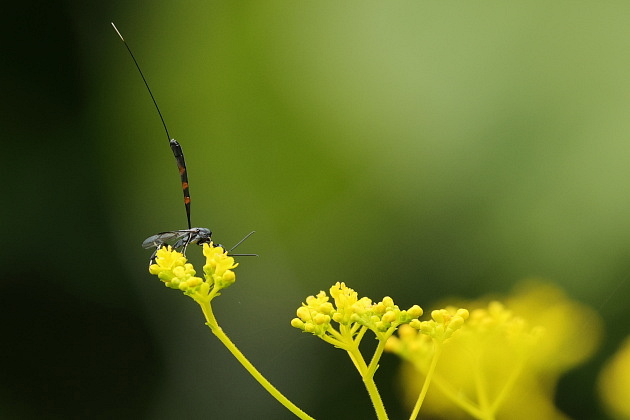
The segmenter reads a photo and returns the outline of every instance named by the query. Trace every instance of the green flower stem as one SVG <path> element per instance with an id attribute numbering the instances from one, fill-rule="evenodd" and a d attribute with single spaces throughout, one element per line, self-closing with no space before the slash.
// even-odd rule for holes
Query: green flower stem
<path id="1" fill-rule="evenodd" d="M 396 328 L 391 328 L 391 331 L 389 331 L 384 335 L 378 337 L 379 343 L 376 349 L 368 367 L 368 375 L 372 377 L 375 373 L 378 367 L 378 363 L 382 355 L 387 341 L 395 329 Z"/>
<path id="2" fill-rule="evenodd" d="M 510 374 L 506 382 L 493 403 L 490 408 L 492 413 L 496 413 L 500 406 L 504 401 L 507 396 L 512 389 L 516 381 L 520 376 L 525 365 L 526 360 L 525 358 L 521 358 L 516 366 Z"/>
<path id="3" fill-rule="evenodd" d="M 427 372 L 424 383 L 418 398 L 412 412 L 410 416 L 410 420 L 415 420 L 419 413 L 420 409 L 428 391 L 428 389 L 434 374 L 436 366 L 442 350 L 441 344 L 434 341 L 435 347 L 435 351 L 432 358 L 431 363 Z"/>
<path id="4" fill-rule="evenodd" d="M 214 315 L 209 301 L 202 301 L 196 300 L 201 307 L 207 322 L 206 325 L 210 328 L 212 332 L 225 346 L 250 374 L 257 381 L 279 402 L 300 419 L 314 419 L 301 410 L 283 395 L 270 383 L 264 377 L 246 358 L 231 341 L 219 326 Z"/>
<path id="5" fill-rule="evenodd" d="M 346 350 L 349 356 L 355 367 L 360 374 L 363 379 L 363 372 L 365 369 L 365 362 L 361 363 L 362 359 L 362 357 L 360 354 L 361 359 L 359 360 L 352 350 L 348 349 Z"/>
<path id="6" fill-rule="evenodd" d="M 494 420 L 497 412 L 499 408 L 509 394 L 518 378 L 519 378 L 526 363 L 526 358 L 521 358 L 497 396 L 491 404 L 484 407 L 472 401 L 454 388 L 438 374 L 434 374 L 432 380 L 433 385 L 437 387 L 440 391 L 456 405 L 469 414 L 473 418 L 481 420 Z M 481 398 L 480 394 L 481 390 L 477 389 L 478 398 Z M 476 378 L 477 387 L 479 387 L 479 378 Z"/>
<path id="7" fill-rule="evenodd" d="M 358 347 L 359 342 L 354 340 L 354 344 L 347 351 L 350 357 L 361 376 L 367 391 L 376 413 L 378 420 L 387 420 L 388 418 L 385 408 L 373 378 L 374 372 L 370 369 L 368 367 Z"/>
<path id="8" fill-rule="evenodd" d="M 490 420 L 494 420 L 494 415 L 491 411 L 486 384 L 482 374 L 481 361 L 477 359 L 473 367 L 473 372 L 476 391 L 480 410 L 484 413 L 483 419 Z"/>
<path id="9" fill-rule="evenodd" d="M 336 346 L 338 346 L 334 343 L 339 343 L 339 345 L 343 346 L 342 348 L 346 349 L 346 341 L 348 341 L 345 336 L 338 331 L 331 327 L 329 327 L 326 333 L 321 336 L 321 338 L 330 343 Z"/>
<path id="10" fill-rule="evenodd" d="M 439 374 L 433 374 L 432 383 L 447 397 L 456 405 L 469 414 L 474 418 L 480 419 L 484 418 L 484 413 L 478 408 L 476 404 L 456 390 L 446 381 L 441 378 Z"/>
<path id="11" fill-rule="evenodd" d="M 378 420 L 387 420 L 388 418 L 385 408 L 373 378 L 368 376 L 363 378 L 364 384 L 369 395 L 377 416 Z"/>

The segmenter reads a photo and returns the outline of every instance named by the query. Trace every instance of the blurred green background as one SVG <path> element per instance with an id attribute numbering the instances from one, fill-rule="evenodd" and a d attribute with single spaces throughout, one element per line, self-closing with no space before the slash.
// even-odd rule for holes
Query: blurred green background
<path id="1" fill-rule="evenodd" d="M 258 231 L 238 249 L 261 257 L 240 259 L 237 283 L 215 302 L 216 314 L 225 331 L 270 381 L 313 417 L 331 419 L 374 417 L 360 379 L 343 353 L 290 327 L 289 321 L 304 298 L 341 281 L 377 301 L 389 294 L 401 308 L 417 304 L 429 310 L 433 301 L 452 295 L 474 298 L 482 294 L 507 292 L 522 278 L 539 277 L 553 281 L 575 299 L 592 306 L 605 319 L 605 340 L 596 357 L 560 382 L 557 405 L 572 418 L 605 418 L 593 388 L 600 365 L 630 331 L 624 318 L 630 291 L 630 4 L 557 2 L 485 3 L 244 1 L 240 2 L 23 2 L 6 9 L 0 68 L 3 169 L 1 221 L 4 243 L 0 289 L 2 324 L 0 410 L 2 418 L 293 418 L 252 380 L 209 333 L 195 304 L 163 286 L 147 273 L 148 252 L 139 246 L 144 238 L 156 232 L 186 227 L 177 171 L 156 112 L 133 63 L 109 23 L 114 21 L 129 43 L 149 81 L 171 133 L 183 145 L 189 170 L 193 225 L 212 228 L 215 241 L 231 246 L 251 230 Z M 406 417 L 393 385 L 398 360 L 386 354 L 376 377 L 392 419 Z M 194 262 L 198 249 L 188 251 Z"/>

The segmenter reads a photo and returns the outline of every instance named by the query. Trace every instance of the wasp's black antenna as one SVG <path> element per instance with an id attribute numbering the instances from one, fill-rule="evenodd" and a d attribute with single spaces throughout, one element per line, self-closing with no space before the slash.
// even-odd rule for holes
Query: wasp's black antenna
<path id="1" fill-rule="evenodd" d="M 154 97 L 147 81 L 136 59 L 127 43 L 113 22 L 111 24 L 120 38 L 124 44 L 138 70 L 145 85 L 155 106 L 163 126 L 166 132 L 167 140 L 171 140 L 165 121 L 162 115 L 158 105 Z"/>
<path id="2" fill-rule="evenodd" d="M 178 142 L 170 137 L 166 124 L 158 105 L 146 79 L 136 59 L 127 43 L 112 21 L 111 23 L 113 27 L 125 46 L 138 70 L 154 104 L 163 126 L 177 165 L 179 172 L 181 181 L 188 226 L 189 231 L 191 229 L 190 206 L 190 197 L 186 166 L 182 149 Z"/>
<path id="3" fill-rule="evenodd" d="M 228 252 L 229 257 L 230 256 L 258 256 L 258 254 L 232 254 L 231 252 L 247 239 L 253 234 L 256 232 L 252 231 L 249 233 L 240 240 L 233 246 L 232 246 Z"/>

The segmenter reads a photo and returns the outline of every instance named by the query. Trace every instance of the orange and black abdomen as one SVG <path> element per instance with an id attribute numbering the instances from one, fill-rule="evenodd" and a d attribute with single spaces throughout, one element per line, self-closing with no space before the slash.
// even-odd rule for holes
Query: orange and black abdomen
<path id="1" fill-rule="evenodd" d="M 177 164 L 181 180 L 187 219 L 189 229 L 191 228 L 190 215 L 190 197 L 186 166 L 182 149 L 179 143 L 175 139 L 171 139 L 169 143 Z"/>

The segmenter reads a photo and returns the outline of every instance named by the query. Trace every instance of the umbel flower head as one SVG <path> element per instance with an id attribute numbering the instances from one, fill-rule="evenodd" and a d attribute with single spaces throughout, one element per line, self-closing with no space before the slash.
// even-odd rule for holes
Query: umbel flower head
<path id="1" fill-rule="evenodd" d="M 330 296 L 334 299 L 334 306 L 324 291 L 320 291 L 316 296 L 309 296 L 295 314 L 298 316 L 291 321 L 292 326 L 321 337 L 330 339 L 339 340 L 343 335 L 346 339 L 350 339 L 362 329 L 364 334 L 366 329 L 373 331 L 379 339 L 385 339 L 391 335 L 399 325 L 407 323 L 422 315 L 422 310 L 417 304 L 406 310 L 400 310 L 390 297 L 385 297 L 381 302 L 373 303 L 371 299 L 365 297 L 359 298 L 357 292 L 342 283 L 338 282 L 329 289 Z M 340 325 L 339 331 L 330 325 L 332 321 Z"/>
<path id="2" fill-rule="evenodd" d="M 426 372 L 436 350 L 436 345 L 441 345 L 455 335 L 463 327 L 465 322 L 470 315 L 467 309 L 451 307 L 431 311 L 431 319 L 427 321 L 413 320 L 407 325 L 403 325 L 398 331 L 398 337 L 394 336 L 390 337 L 386 344 L 386 351 L 395 353 L 404 359 L 410 361 L 422 372 Z"/>
<path id="3" fill-rule="evenodd" d="M 460 418 L 464 412 L 475 418 L 518 418 L 531 418 L 553 420 L 566 418 L 553 406 L 554 388 L 561 373 L 581 362 L 596 349 L 600 329 L 599 320 L 592 310 L 567 298 L 557 287 L 533 281 L 500 301 L 483 299 L 465 303 L 471 314 L 458 331 L 441 346 L 441 357 L 432 380 L 432 387 L 422 408 L 425 414 L 440 418 Z M 389 339 L 387 348 L 408 362 L 401 371 L 401 381 L 410 406 L 415 399 L 436 349 L 435 339 L 428 339 L 429 325 L 415 321 L 399 330 L 398 337 Z"/>
<path id="4" fill-rule="evenodd" d="M 195 276 L 196 272 L 183 254 L 173 249 L 169 246 L 158 249 L 156 253 L 155 263 L 150 265 L 149 272 L 157 276 L 167 287 L 180 290 L 199 301 L 208 301 L 218 295 L 220 290 L 230 286 L 235 280 L 235 275 L 232 270 L 239 264 L 234 262 L 234 258 L 229 256 L 223 248 L 209 244 L 203 244 L 203 253 L 206 258 L 206 262 L 203 268 L 204 278 Z"/>

